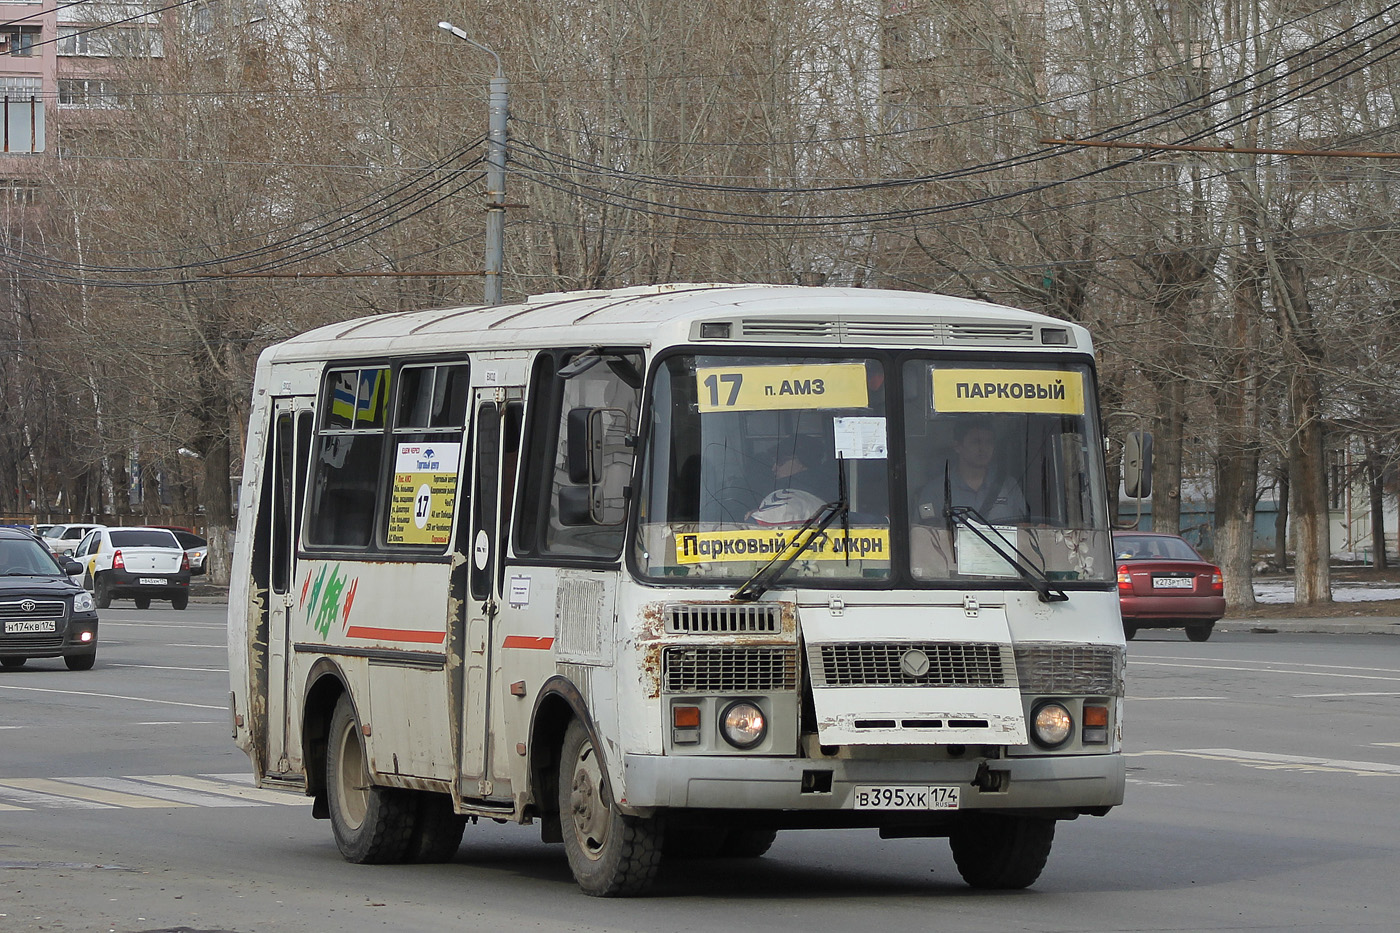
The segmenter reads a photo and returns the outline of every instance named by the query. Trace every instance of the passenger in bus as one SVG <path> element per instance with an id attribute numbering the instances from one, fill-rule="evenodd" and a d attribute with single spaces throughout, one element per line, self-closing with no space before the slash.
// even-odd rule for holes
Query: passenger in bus
<path id="1" fill-rule="evenodd" d="M 997 455 L 995 430 L 984 421 L 960 420 L 954 424 L 952 457 L 935 458 L 933 474 L 921 488 L 915 500 L 918 521 L 940 525 L 945 521 L 944 506 L 949 500 L 954 507 L 971 507 L 989 522 L 1021 521 L 1026 518 L 1028 511 L 1024 494 L 1018 483 L 1002 469 Z"/>
<path id="2" fill-rule="evenodd" d="M 800 524 L 815 514 L 826 503 L 836 498 L 836 479 L 825 453 L 826 442 L 821 436 L 798 435 L 779 442 L 772 469 L 776 488 L 762 499 L 757 508 L 748 514 L 749 521 L 761 525 L 781 525 Z"/>

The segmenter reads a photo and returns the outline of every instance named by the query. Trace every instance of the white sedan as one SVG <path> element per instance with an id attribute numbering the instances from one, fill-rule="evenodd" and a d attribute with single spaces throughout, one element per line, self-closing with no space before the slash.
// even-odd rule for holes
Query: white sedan
<path id="1" fill-rule="evenodd" d="M 92 590 L 98 608 L 108 608 L 113 598 L 132 598 L 138 609 L 148 609 L 153 599 L 169 600 L 174 609 L 183 610 L 188 605 L 191 570 L 188 555 L 173 532 L 167 529 L 148 527 L 97 527 L 84 538 L 72 556 L 82 567 L 73 579 Z"/>

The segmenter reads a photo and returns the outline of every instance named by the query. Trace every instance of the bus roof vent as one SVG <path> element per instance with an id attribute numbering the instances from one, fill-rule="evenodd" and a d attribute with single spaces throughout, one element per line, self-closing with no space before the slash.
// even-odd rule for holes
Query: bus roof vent
<path id="1" fill-rule="evenodd" d="M 745 318 L 740 321 L 741 336 L 751 338 L 780 338 L 797 340 L 830 341 L 839 340 L 840 324 L 834 320 L 787 318 Z"/>
<path id="2" fill-rule="evenodd" d="M 951 322 L 948 326 L 948 338 L 950 342 L 970 344 L 1002 345 L 1023 343 L 1032 344 L 1036 342 L 1036 333 L 1033 324 L 1025 323 Z"/>
<path id="3" fill-rule="evenodd" d="M 780 612 L 778 606 L 766 605 L 673 604 L 666 607 L 666 632 L 676 634 L 778 634 L 781 629 Z"/>
<path id="4" fill-rule="evenodd" d="M 939 320 L 888 321 L 861 319 L 852 319 L 844 322 L 844 334 L 851 342 L 874 343 L 944 343 L 948 330 L 946 322 Z"/>

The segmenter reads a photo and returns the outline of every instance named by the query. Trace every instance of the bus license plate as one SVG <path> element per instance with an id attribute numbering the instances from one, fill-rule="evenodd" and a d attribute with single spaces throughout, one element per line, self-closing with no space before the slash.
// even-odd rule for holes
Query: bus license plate
<path id="1" fill-rule="evenodd" d="M 56 631 L 56 620 L 27 620 L 25 621 L 9 621 L 5 623 L 5 629 L 6 634 L 29 633 L 50 633 Z"/>
<path id="2" fill-rule="evenodd" d="M 1191 589 L 1193 586 L 1193 579 L 1189 577 L 1159 577 L 1152 578 L 1152 584 L 1154 588 Z"/>
<path id="3" fill-rule="evenodd" d="M 167 582 L 165 578 L 139 578 L 139 585 L 144 585 L 163 586 Z"/>
<path id="4" fill-rule="evenodd" d="M 954 810 L 959 808 L 960 790 L 959 786 L 889 785 L 856 785 L 853 795 L 853 808 L 858 810 L 881 809 L 906 810 Z"/>

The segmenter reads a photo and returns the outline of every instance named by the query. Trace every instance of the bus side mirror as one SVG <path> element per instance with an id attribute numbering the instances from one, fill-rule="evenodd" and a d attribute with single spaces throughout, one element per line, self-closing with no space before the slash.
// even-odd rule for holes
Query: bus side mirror
<path id="1" fill-rule="evenodd" d="M 594 409 L 583 407 L 570 409 L 567 416 L 566 437 L 566 464 L 569 482 L 576 485 L 588 484 L 596 472 L 591 469 L 590 446 L 590 424 Z"/>
<path id="2" fill-rule="evenodd" d="M 558 494 L 558 520 L 561 525 L 571 527 L 585 526 L 595 524 L 592 515 L 592 497 L 589 487 L 582 485 L 560 487 Z"/>
<path id="3" fill-rule="evenodd" d="M 1123 452 L 1123 477 L 1125 492 L 1129 497 L 1139 499 L 1149 497 L 1152 491 L 1152 434 L 1145 432 L 1130 432 L 1125 440 Z"/>

